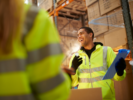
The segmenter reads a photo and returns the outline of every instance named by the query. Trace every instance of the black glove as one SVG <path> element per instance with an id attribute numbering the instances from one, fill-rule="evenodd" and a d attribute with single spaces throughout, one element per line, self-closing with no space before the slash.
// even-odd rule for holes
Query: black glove
<path id="1" fill-rule="evenodd" d="M 122 76 L 124 72 L 125 67 L 126 69 L 126 64 L 124 59 L 123 58 L 119 59 L 119 60 L 116 64 L 115 66 L 117 74 L 117 75 Z"/>
<path id="2" fill-rule="evenodd" d="M 81 66 L 82 62 L 82 58 L 78 56 L 75 56 L 72 62 L 72 69 L 73 67 L 75 71 L 76 71 L 80 64 Z"/>

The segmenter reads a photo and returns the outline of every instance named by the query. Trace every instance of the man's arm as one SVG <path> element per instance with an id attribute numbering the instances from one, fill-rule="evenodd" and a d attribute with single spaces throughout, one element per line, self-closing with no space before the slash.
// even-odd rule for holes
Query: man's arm
<path id="1" fill-rule="evenodd" d="M 108 67 L 110 67 L 114 60 L 116 56 L 116 55 L 110 46 L 109 48 L 108 46 L 107 55 L 107 63 Z M 113 79 L 117 81 L 122 81 L 126 76 L 126 72 L 125 69 L 123 75 L 119 76 L 121 75 L 118 75 L 118 73 L 116 73 Z"/>

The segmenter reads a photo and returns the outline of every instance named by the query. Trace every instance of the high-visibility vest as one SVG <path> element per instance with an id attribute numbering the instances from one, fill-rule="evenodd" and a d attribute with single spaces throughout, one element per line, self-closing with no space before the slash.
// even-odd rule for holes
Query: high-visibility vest
<path id="1" fill-rule="evenodd" d="M 101 87 L 102 91 L 102 94 L 103 100 L 115 100 L 115 93 L 114 84 L 113 80 L 109 79 L 105 80 L 102 80 L 103 77 L 106 73 L 109 67 L 112 63 L 116 56 L 111 47 L 102 46 L 98 44 L 96 47 L 96 50 L 92 52 L 90 59 L 89 58 L 87 54 L 82 50 L 79 50 L 78 53 L 81 58 L 82 56 L 83 61 L 82 63 L 76 71 L 76 74 L 74 75 L 72 75 L 72 86 L 74 87 L 78 85 L 78 89 L 90 88 L 94 88 Z M 114 80 L 119 81 L 123 80 L 125 78 L 126 74 L 125 70 L 123 76 L 119 76 L 116 74 L 115 73 Z M 70 61 L 70 63 L 69 67 L 71 67 L 72 61 L 75 55 L 73 55 Z"/>
<path id="2" fill-rule="evenodd" d="M 26 15 L 22 17 L 25 19 L 23 33 L 19 36 L 21 37 L 14 38 L 13 43 L 13 49 L 11 53 L 7 55 L 3 54 L 0 50 L 0 100 L 53 100 L 65 100 L 68 98 L 70 90 L 70 80 L 68 76 L 61 71 L 60 67 L 62 60 L 64 56 L 61 49 L 59 42 L 60 42 L 59 37 L 57 33 L 57 31 L 50 19 L 48 13 L 43 10 L 39 10 L 36 6 L 25 5 L 25 9 Z M 22 23 L 21 27 L 24 24 Z"/>

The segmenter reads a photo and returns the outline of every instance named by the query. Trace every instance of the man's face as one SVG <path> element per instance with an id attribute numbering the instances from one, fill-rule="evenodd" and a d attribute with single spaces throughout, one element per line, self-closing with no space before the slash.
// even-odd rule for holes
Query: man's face
<path id="1" fill-rule="evenodd" d="M 89 34 L 83 29 L 81 29 L 79 30 L 77 36 L 78 34 L 78 40 L 80 43 L 82 47 L 83 47 L 87 46 L 90 42 L 91 40 L 92 42 L 92 33 L 89 33 Z"/>

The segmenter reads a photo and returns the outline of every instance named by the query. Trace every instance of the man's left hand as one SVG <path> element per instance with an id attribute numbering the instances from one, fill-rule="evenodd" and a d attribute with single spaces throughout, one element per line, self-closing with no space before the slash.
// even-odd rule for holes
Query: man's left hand
<path id="1" fill-rule="evenodd" d="M 124 72 L 125 67 L 126 69 L 126 64 L 124 59 L 123 58 L 119 59 L 119 60 L 116 64 L 115 66 L 117 74 L 120 76 L 122 76 Z"/>

